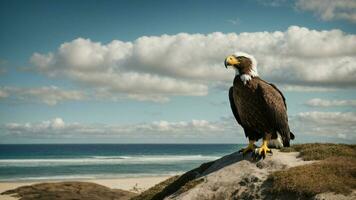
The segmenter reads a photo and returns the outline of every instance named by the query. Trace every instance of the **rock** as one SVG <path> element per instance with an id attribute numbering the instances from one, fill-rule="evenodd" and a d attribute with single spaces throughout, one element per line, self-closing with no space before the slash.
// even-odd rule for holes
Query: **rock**
<path id="1" fill-rule="evenodd" d="M 199 200 L 234 199 L 270 199 L 268 191 L 269 184 L 266 180 L 271 172 L 309 163 L 313 161 L 304 161 L 296 156 L 300 153 L 295 152 L 287 153 L 283 153 L 275 150 L 273 156 L 269 155 L 264 160 L 256 162 L 247 157 L 243 158 L 242 155 L 236 152 L 221 158 L 215 161 L 203 164 L 203 165 L 184 174 L 176 180 L 170 183 L 162 190 L 157 192 L 153 197 L 147 199 L 158 200 L 192 200 L 190 199 Z M 141 196 L 138 196 L 134 199 L 140 199 Z"/>
<path id="2" fill-rule="evenodd" d="M 274 151 L 274 156 L 267 156 L 266 159 L 256 162 L 252 161 L 249 159 L 244 159 L 239 153 L 234 153 L 224 157 L 216 161 L 204 172 L 202 174 L 207 181 L 194 187 L 190 190 L 179 195 L 170 195 L 164 199 L 171 200 L 187 200 L 191 199 L 206 200 L 212 200 L 217 198 L 222 199 L 265 199 L 267 194 L 265 190 L 267 185 L 263 184 L 267 179 L 269 174 L 274 171 L 284 169 L 290 167 L 308 163 L 300 159 L 296 158 L 298 153 L 282 153 L 278 151 Z"/>

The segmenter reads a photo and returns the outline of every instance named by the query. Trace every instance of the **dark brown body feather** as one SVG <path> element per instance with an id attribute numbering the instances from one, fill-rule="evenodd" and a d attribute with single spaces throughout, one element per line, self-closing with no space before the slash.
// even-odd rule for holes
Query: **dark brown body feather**
<path id="1" fill-rule="evenodd" d="M 244 85 L 239 76 L 236 76 L 234 80 L 233 87 L 230 88 L 229 94 L 230 104 L 234 115 L 238 123 L 244 128 L 245 134 L 248 138 L 256 141 L 268 133 L 272 134 L 272 139 L 277 138 L 277 132 L 281 135 L 284 146 L 289 146 L 290 139 L 294 139 L 294 135 L 290 133 L 288 122 L 287 109 L 284 96 L 278 89 L 277 87 L 257 77 L 253 78 Z"/>

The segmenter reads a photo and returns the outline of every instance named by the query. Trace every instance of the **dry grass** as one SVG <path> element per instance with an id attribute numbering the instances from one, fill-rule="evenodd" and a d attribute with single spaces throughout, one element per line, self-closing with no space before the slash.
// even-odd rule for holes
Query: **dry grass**
<path id="1" fill-rule="evenodd" d="M 143 192 L 139 195 L 129 200 L 151 200 L 156 194 L 161 192 L 164 188 L 173 183 L 180 177 L 178 176 L 174 176 L 154 186 Z"/>
<path id="2" fill-rule="evenodd" d="M 98 184 L 87 182 L 82 182 L 70 181 L 68 182 L 42 183 L 19 187 L 15 189 L 4 192 L 2 194 L 10 195 L 14 195 L 22 200 L 51 200 L 55 199 L 62 200 L 70 199 L 103 200 L 127 200 L 138 194 L 118 189 L 111 189 L 107 187 Z"/>
<path id="3" fill-rule="evenodd" d="M 129 200 L 161 200 L 165 197 L 170 195 L 170 192 L 167 193 L 163 190 L 168 186 L 169 186 L 173 184 L 178 180 L 179 176 L 175 176 L 168 179 L 150 188 L 139 195 L 132 198 Z M 184 185 L 178 189 L 178 187 L 176 193 L 179 194 L 183 193 L 193 188 L 204 181 L 203 179 L 195 179 L 197 180 L 192 180 L 188 182 Z"/>
<path id="4" fill-rule="evenodd" d="M 325 192 L 332 192 L 346 194 L 350 193 L 352 190 L 356 189 L 356 159 L 352 158 L 339 157 L 339 158 L 334 157 L 313 164 L 295 167 L 284 171 L 279 171 L 272 174 L 270 178 L 273 182 L 271 192 L 276 193 L 286 193 L 290 192 L 298 195 L 299 196 L 311 196 Z"/>
<path id="5" fill-rule="evenodd" d="M 199 178 L 201 179 L 197 179 L 190 181 L 187 183 L 176 192 L 179 193 L 183 193 L 193 188 L 199 184 L 205 181 L 204 180 L 203 178 Z"/>
<path id="6" fill-rule="evenodd" d="M 285 152 L 297 151 L 300 152 L 300 157 L 301 157 L 305 160 L 322 160 L 333 157 L 351 157 L 356 158 L 356 145 L 337 144 L 317 143 L 309 143 L 307 144 L 299 144 L 286 148 L 284 148 L 280 151 Z"/>
<path id="7" fill-rule="evenodd" d="M 271 192 L 275 194 L 282 194 L 291 193 L 301 197 L 310 197 L 320 193 L 331 192 L 345 194 L 349 194 L 351 191 L 356 189 L 356 145 L 332 144 L 299 144 L 283 150 L 284 151 L 301 151 L 301 157 L 305 160 L 321 160 L 321 161 L 306 165 L 291 168 L 287 170 L 275 172 L 270 175 L 269 179 L 272 183 Z"/>
<path id="8" fill-rule="evenodd" d="M 162 182 L 151 188 L 150 188 L 139 195 L 131 199 L 132 200 L 161 200 L 170 195 L 177 192 L 177 193 L 181 193 L 189 190 L 204 181 L 202 180 L 204 179 L 195 179 L 214 163 L 214 161 L 206 163 L 205 163 L 194 169 L 185 173 L 184 175 L 178 176 L 173 177 Z"/>

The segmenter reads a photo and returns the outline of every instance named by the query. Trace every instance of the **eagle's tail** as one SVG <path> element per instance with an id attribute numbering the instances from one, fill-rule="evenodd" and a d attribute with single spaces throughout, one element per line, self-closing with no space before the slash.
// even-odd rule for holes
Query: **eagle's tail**
<path id="1" fill-rule="evenodd" d="M 285 147 L 289 147 L 290 145 L 290 140 L 294 140 L 295 138 L 294 134 L 293 133 L 289 131 L 289 138 L 284 137 L 283 140 L 283 146 Z"/>
<path id="2" fill-rule="evenodd" d="M 278 149 L 284 147 L 289 147 L 290 145 L 290 139 L 293 140 L 295 139 L 295 137 L 293 133 L 289 131 L 290 135 L 289 133 L 289 138 L 285 137 L 281 137 L 283 136 L 277 131 L 277 138 L 270 140 L 269 145 L 267 145 L 271 148 L 276 148 Z"/>

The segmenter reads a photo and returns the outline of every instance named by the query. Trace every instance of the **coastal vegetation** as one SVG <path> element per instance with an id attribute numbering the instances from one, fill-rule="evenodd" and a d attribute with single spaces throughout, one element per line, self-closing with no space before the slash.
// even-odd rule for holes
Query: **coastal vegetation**
<path id="1" fill-rule="evenodd" d="M 300 157 L 305 160 L 309 161 L 314 160 L 318 161 L 311 164 L 294 167 L 284 170 L 275 172 L 270 175 L 269 179 L 272 183 L 271 192 L 277 194 L 292 193 L 300 197 L 310 197 L 320 193 L 330 192 L 338 194 L 339 193 L 347 195 L 356 189 L 356 145 L 336 144 L 321 144 L 316 143 L 312 144 L 298 144 L 291 147 L 282 149 L 281 151 L 286 152 L 296 151 L 300 152 Z"/>

